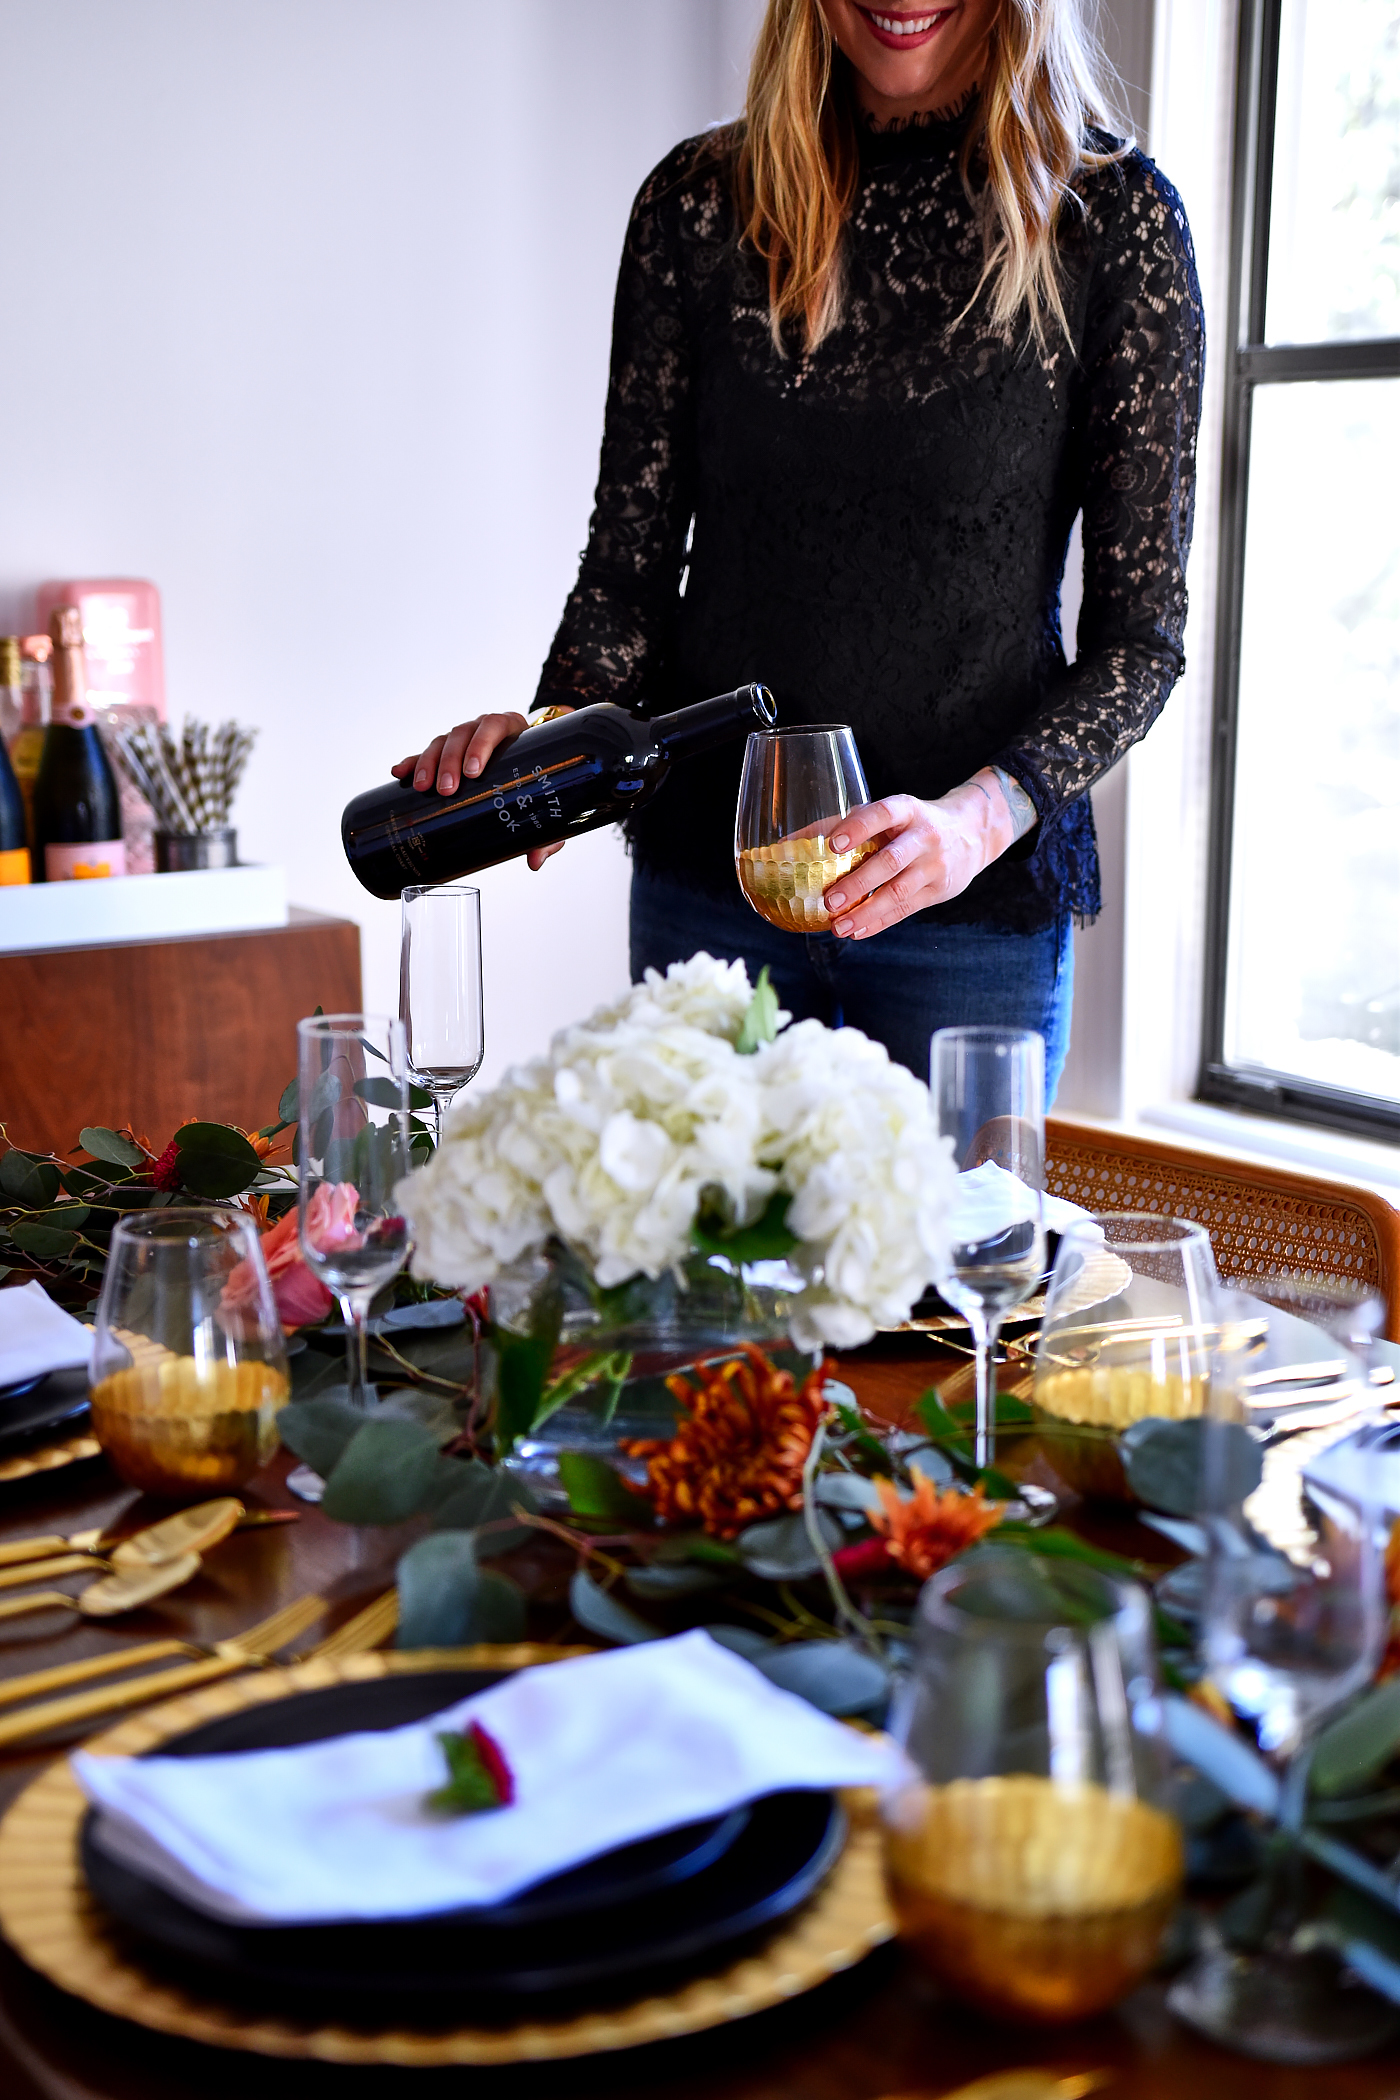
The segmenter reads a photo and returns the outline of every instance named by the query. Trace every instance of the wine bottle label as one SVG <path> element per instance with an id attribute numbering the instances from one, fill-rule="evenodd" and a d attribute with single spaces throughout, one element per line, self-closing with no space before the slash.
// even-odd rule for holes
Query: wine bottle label
<path id="1" fill-rule="evenodd" d="M 124 842 L 117 841 L 77 844 L 48 844 L 44 847 L 46 879 L 51 882 L 124 876 L 127 872 Z"/>
<path id="2" fill-rule="evenodd" d="M 0 886 L 28 885 L 31 881 L 31 868 L 30 855 L 27 847 L 0 851 Z"/>

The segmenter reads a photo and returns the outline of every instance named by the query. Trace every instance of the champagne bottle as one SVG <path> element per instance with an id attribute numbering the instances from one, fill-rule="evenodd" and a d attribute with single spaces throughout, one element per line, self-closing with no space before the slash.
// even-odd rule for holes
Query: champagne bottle
<path id="1" fill-rule="evenodd" d="M 22 666 L 20 637 L 0 634 L 0 738 L 8 745 L 17 733 L 22 721 Z"/>
<path id="2" fill-rule="evenodd" d="M 34 850 L 33 793 L 51 713 L 51 640 L 46 634 L 23 637 L 21 645 L 21 724 L 9 746 L 9 755 L 24 803 L 27 842 L 33 859 Z M 42 870 L 36 862 L 32 871 L 36 879 L 42 879 Z"/>
<path id="3" fill-rule="evenodd" d="M 52 712 L 34 789 L 34 838 L 42 880 L 53 881 L 124 875 L 126 871 L 116 780 L 87 699 L 81 612 L 75 607 L 60 607 L 51 615 L 50 630 L 54 645 L 54 686 Z"/>
<path id="4" fill-rule="evenodd" d="M 352 799 L 342 818 L 342 843 L 355 876 L 375 897 L 398 900 L 404 887 L 443 883 L 619 820 L 655 795 L 673 762 L 755 728 L 771 727 L 777 716 L 772 696 L 763 685 L 751 684 L 663 716 L 643 721 L 613 703 L 597 703 L 533 726 L 498 747 L 476 779 L 463 778 L 450 796 L 393 781 Z"/>
<path id="5" fill-rule="evenodd" d="M 31 880 L 31 866 L 24 801 L 7 752 L 0 741 L 0 886 L 27 885 Z"/>

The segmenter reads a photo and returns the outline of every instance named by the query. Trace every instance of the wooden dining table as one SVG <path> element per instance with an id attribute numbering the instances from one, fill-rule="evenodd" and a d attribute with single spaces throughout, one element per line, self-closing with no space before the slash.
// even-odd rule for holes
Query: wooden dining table
<path id="1" fill-rule="evenodd" d="M 615 2094 L 669 2100 L 860 2100 L 944 2094 L 994 2072 L 1035 2065 L 1061 2074 L 1102 2073 L 1110 2100 L 1400 2100 L 1400 2051 L 1324 2071 L 1271 2067 L 1228 2053 L 1187 2031 L 1168 2013 L 1159 1979 L 1141 1986 L 1111 2014 L 1072 2028 L 1033 2030 L 985 2021 L 941 1993 L 894 1944 L 834 1980 L 775 2009 L 679 2040 L 606 2055 L 503 2069 L 383 2069 L 290 2061 L 169 2039 L 90 2008 L 45 1982 L 0 1943 L 0 2100 L 399 2100 L 416 2091 L 493 2096 Z M 234 1636 L 304 1592 L 327 1599 L 326 1626 L 337 1624 L 391 1585 L 397 1557 L 412 1533 L 340 1526 L 288 1493 L 284 1452 L 243 1490 L 248 1507 L 296 1511 L 295 1521 L 238 1531 L 210 1552 L 192 1584 L 113 1626 L 50 1613 L 0 1623 L 0 1678 L 169 1634 L 205 1643 Z M 0 1483 L 0 1541 L 141 1520 L 149 1508 L 97 1458 L 25 1480 Z M 873 1415 L 898 1422 L 929 1383 L 964 1376 L 959 1360 L 920 1336 L 892 1336 L 841 1358 L 841 1374 Z M 567 1609 L 568 1557 L 546 1540 L 520 1550 L 532 1604 L 531 1638 L 580 1641 Z M 1066 1517 L 1101 1542 L 1160 1564 L 1174 1556 L 1159 1537 L 1131 1522 L 1069 1507 Z M 0 1752 L 0 1810 L 80 1737 L 75 1734 Z M 62 1585 L 76 1593 L 83 1578 L 70 1575 Z"/>

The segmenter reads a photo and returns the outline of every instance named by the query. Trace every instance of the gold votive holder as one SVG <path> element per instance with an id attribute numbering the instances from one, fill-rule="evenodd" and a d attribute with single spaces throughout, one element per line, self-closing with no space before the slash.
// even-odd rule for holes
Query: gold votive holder
<path id="1" fill-rule="evenodd" d="M 877 841 L 868 841 L 844 854 L 835 852 L 824 833 L 808 837 L 790 837 L 774 844 L 742 849 L 735 854 L 739 884 L 756 911 L 769 922 L 787 930 L 820 931 L 830 926 L 831 920 L 823 899 L 826 888 L 877 850 Z"/>
<path id="2" fill-rule="evenodd" d="M 114 1227 L 98 1309 L 91 1378 L 92 1431 L 122 1479 L 157 1496 L 199 1499 L 238 1488 L 275 1454 L 278 1444 L 277 1416 L 291 1395 L 285 1346 L 256 1226 L 246 1214 L 211 1206 L 132 1213 Z"/>

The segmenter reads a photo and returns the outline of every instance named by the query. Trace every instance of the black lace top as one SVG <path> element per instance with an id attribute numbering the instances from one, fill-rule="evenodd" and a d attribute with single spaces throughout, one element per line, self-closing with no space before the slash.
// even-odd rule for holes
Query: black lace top
<path id="1" fill-rule="evenodd" d="M 671 153 L 642 187 L 628 228 L 617 294 L 610 384 L 596 505 L 578 579 L 544 668 L 537 701 L 611 699 L 651 715 L 759 678 L 775 691 L 780 721 L 852 724 L 873 796 L 902 791 L 935 798 L 993 761 L 1023 782 L 1041 821 L 958 898 L 921 916 L 1034 929 L 1068 909 L 1092 917 L 1100 901 L 1089 787 L 1150 727 L 1181 671 L 1202 353 L 1201 301 L 1188 229 L 1178 195 L 1143 155 L 1082 174 L 1061 223 L 1062 287 L 1074 345 L 1052 330 L 1045 353 L 994 332 L 981 300 L 960 319 L 979 277 L 982 242 L 957 162 L 963 118 L 865 135 L 849 234 L 846 318 L 812 354 L 778 355 L 769 333 L 764 266 L 737 242 L 729 169 L 714 145 L 692 140 Z M 636 859 L 715 893 L 733 894 L 732 830 L 742 746 L 682 764 L 630 827 Z M 1059 592 L 1069 533 L 1082 508 L 1086 575 L 1075 666 L 1065 667 Z"/>

